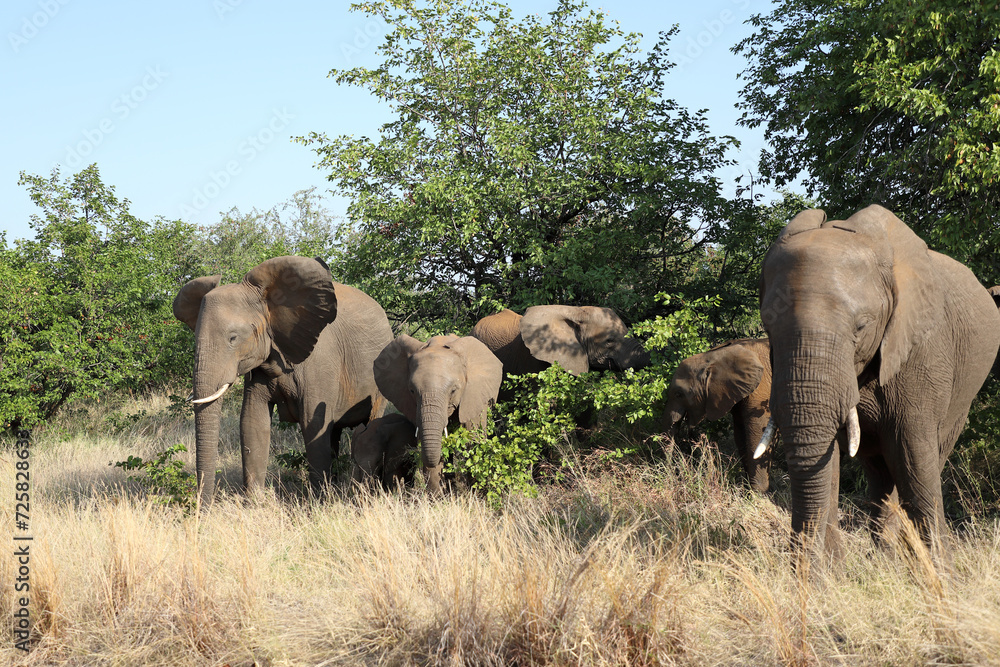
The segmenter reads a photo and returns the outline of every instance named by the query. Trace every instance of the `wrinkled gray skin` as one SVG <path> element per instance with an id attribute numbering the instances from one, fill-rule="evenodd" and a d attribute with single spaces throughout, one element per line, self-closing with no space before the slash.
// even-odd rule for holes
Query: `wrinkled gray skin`
<path id="1" fill-rule="evenodd" d="M 417 447 L 416 426 L 402 414 L 389 414 L 356 428 L 351 438 L 351 452 L 354 463 L 351 480 L 359 484 L 373 484 L 385 489 L 391 489 L 401 485 L 413 484 L 413 458 L 411 454 Z"/>
<path id="2" fill-rule="evenodd" d="M 469 429 L 480 428 L 485 422 L 488 409 L 496 400 L 502 376 L 502 365 L 484 344 L 472 337 L 436 336 L 424 343 L 406 335 L 401 335 L 385 347 L 374 363 L 375 379 L 381 391 L 405 417 L 418 426 L 424 477 L 430 494 L 441 494 L 441 474 L 443 467 L 441 459 L 441 439 L 448 424 L 461 424 Z"/>
<path id="3" fill-rule="evenodd" d="M 621 370 L 649 366 L 650 356 L 637 339 L 628 336 L 628 329 L 615 312 L 608 308 L 585 306 L 542 305 L 528 308 L 523 317 L 508 309 L 480 319 L 469 334 L 485 344 L 502 361 L 505 374 L 516 375 L 539 372 L 556 362 L 574 375 L 593 370 Z"/>
<path id="4" fill-rule="evenodd" d="M 728 413 L 733 416 L 734 438 L 750 487 L 761 494 L 769 489 L 770 452 L 755 460 L 752 455 L 771 415 L 768 409 L 771 387 L 770 351 L 767 339 L 740 339 L 727 342 L 708 351 L 685 359 L 679 365 L 665 393 L 666 402 L 662 422 L 663 430 L 675 433 L 680 420 L 687 418 L 689 425 L 696 425 L 705 419 L 716 420 Z"/>
<path id="5" fill-rule="evenodd" d="M 384 311 L 374 300 L 353 287 L 333 283 L 325 265 L 313 258 L 288 256 L 269 259 L 251 270 L 240 284 L 219 285 L 220 275 L 191 280 L 181 289 L 173 304 L 174 314 L 195 332 L 194 399 L 206 399 L 244 375 L 244 390 L 240 429 L 244 484 L 250 490 L 263 484 L 268 460 L 272 409 L 277 406 L 280 419 L 301 424 L 312 485 L 317 491 L 331 476 L 332 461 L 338 452 L 341 430 L 380 416 L 386 404 L 376 388 L 371 363 L 393 336 Z M 214 495 L 221 409 L 220 399 L 195 405 L 197 478 L 203 507 L 210 504 Z"/>
<path id="6" fill-rule="evenodd" d="M 791 488 L 793 542 L 798 546 L 840 554 L 837 510 L 840 450 L 846 446 L 845 423 L 855 406 L 860 420 L 860 459 L 868 481 L 876 526 L 885 521 L 885 502 L 895 496 L 931 548 L 947 548 L 940 473 L 964 425 L 971 402 L 989 372 L 1000 343 L 1000 315 L 989 293 L 963 264 L 931 250 L 899 219 L 881 206 L 871 206 L 842 221 L 827 221 L 822 210 L 805 210 L 789 223 L 764 258 L 760 288 L 762 319 L 772 346 L 773 378 L 770 407 L 784 444 Z"/>

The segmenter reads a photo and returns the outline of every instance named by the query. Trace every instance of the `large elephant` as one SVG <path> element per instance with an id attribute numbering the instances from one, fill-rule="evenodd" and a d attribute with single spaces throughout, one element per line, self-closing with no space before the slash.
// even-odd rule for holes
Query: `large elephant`
<path id="1" fill-rule="evenodd" d="M 646 367 L 650 362 L 650 356 L 637 339 L 628 336 L 628 330 L 624 323 L 612 309 L 589 306 L 540 305 L 529 307 L 522 316 L 508 309 L 480 319 L 469 334 L 483 342 L 502 361 L 504 374 L 515 375 L 539 372 L 556 362 L 574 375 L 593 370 L 620 370 Z"/>
<path id="2" fill-rule="evenodd" d="M 353 481 L 360 484 L 367 483 L 375 483 L 386 489 L 411 483 L 413 478 L 413 462 L 411 454 L 417 447 L 416 426 L 402 414 L 388 414 L 356 428 L 351 439 L 351 452 L 354 463 L 352 474 Z"/>
<path id="3" fill-rule="evenodd" d="M 470 429 L 484 425 L 488 409 L 496 400 L 502 377 L 502 364 L 481 341 L 471 337 L 434 336 L 425 343 L 406 335 L 401 335 L 384 348 L 374 363 L 375 379 L 380 390 L 406 418 L 418 426 L 419 431 L 423 469 L 428 491 L 433 494 L 441 493 L 441 439 L 449 423 L 459 423 Z"/>
<path id="4" fill-rule="evenodd" d="M 249 490 L 263 483 L 269 454 L 271 412 L 276 405 L 282 420 L 301 424 L 312 485 L 317 489 L 330 478 L 333 459 L 339 449 L 341 430 L 381 416 L 385 403 L 375 384 L 371 363 L 393 336 L 383 309 L 373 299 L 355 288 L 333 282 L 325 263 L 306 257 L 285 256 L 267 260 L 250 271 L 240 283 L 219 285 L 220 276 L 200 277 L 185 284 L 173 302 L 174 315 L 195 332 L 195 359 L 193 375 L 196 428 L 196 466 L 202 504 L 210 504 L 214 494 L 221 407 L 219 399 L 240 375 L 245 375 L 240 431 L 244 484 Z"/>
<path id="5" fill-rule="evenodd" d="M 734 440 L 750 484 L 755 491 L 762 493 L 768 491 L 769 485 L 770 453 L 766 453 L 755 460 L 753 453 L 771 416 L 768 407 L 771 389 L 771 373 L 770 350 L 767 339 L 740 339 L 727 342 L 708 351 L 685 359 L 679 365 L 665 394 L 666 402 L 662 423 L 664 431 L 675 429 L 680 420 L 686 417 L 689 424 L 696 425 L 704 419 L 716 420 L 728 413 L 732 415 L 734 428 Z"/>
<path id="6" fill-rule="evenodd" d="M 839 553 L 838 514 L 839 449 L 843 447 L 860 458 L 870 488 L 874 519 L 881 520 L 885 501 L 894 495 L 932 548 L 946 535 L 940 473 L 964 425 L 971 402 L 987 376 L 1000 344 L 1000 316 L 991 296 L 964 265 L 932 250 L 901 221 L 882 206 L 872 205 L 841 221 L 827 221 L 823 210 L 804 210 L 787 225 L 764 258 L 760 287 L 761 315 L 772 346 L 773 374 L 770 409 L 783 440 L 790 478 L 794 540 L 799 545 Z"/>

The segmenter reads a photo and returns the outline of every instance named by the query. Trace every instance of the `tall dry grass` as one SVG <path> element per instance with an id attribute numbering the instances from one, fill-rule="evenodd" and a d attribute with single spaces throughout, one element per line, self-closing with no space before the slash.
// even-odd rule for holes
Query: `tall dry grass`
<path id="1" fill-rule="evenodd" d="M 688 457 L 670 449 L 661 461 L 646 466 L 580 461 L 575 478 L 532 499 L 513 498 L 499 511 L 468 495 L 430 502 L 420 494 L 335 494 L 324 502 L 307 499 L 292 476 L 277 476 L 269 491 L 252 498 L 226 491 L 210 512 L 191 517 L 151 503 L 107 462 L 152 454 L 177 441 L 194 444 L 191 422 L 166 417 L 164 397 L 140 404 L 150 414 L 125 433 L 101 435 L 104 407 L 55 426 L 33 448 L 32 653 L 23 656 L 5 630 L 0 641 L 0 662 L 31 665 L 627 665 L 836 664 L 853 665 L 1000 664 L 1000 525 L 976 519 L 955 536 L 951 571 L 942 572 L 905 527 L 893 544 L 878 548 L 861 529 L 845 532 L 847 555 L 840 565 L 795 575 L 790 567 L 787 512 L 769 498 L 756 497 L 731 482 L 731 464 L 707 447 Z M 239 482 L 235 403 L 227 405 L 222 464 L 225 479 Z M 13 457 L 4 449 L 0 461 L 0 509 L 0 525 L 13 526 Z M 11 582 L 15 565 L 9 548 L 0 555 L 0 581 Z M 10 584 L 0 589 L 0 612 L 8 619 L 15 603 Z M 83 423 L 82 433 L 68 438 L 59 434 Z M 282 432 L 281 447 L 293 444 L 292 433 Z"/>

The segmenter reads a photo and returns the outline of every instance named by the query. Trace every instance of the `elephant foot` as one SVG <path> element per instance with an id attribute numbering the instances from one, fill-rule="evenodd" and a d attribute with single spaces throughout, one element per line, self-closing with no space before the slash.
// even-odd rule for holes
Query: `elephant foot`
<path id="1" fill-rule="evenodd" d="M 443 494 L 442 481 L 444 463 L 440 463 L 435 467 L 423 467 L 423 473 L 428 493 L 433 496 L 439 496 Z"/>

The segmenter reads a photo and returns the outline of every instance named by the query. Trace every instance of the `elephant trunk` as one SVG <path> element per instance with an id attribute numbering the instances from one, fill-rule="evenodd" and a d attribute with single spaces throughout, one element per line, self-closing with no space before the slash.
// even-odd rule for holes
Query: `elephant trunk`
<path id="1" fill-rule="evenodd" d="M 610 360 L 612 369 L 620 371 L 631 368 L 638 370 L 649 366 L 651 362 L 650 352 L 644 349 L 643 345 L 638 339 L 632 338 L 626 338 L 623 343 L 620 353 Z"/>
<path id="2" fill-rule="evenodd" d="M 196 354 L 193 379 L 193 389 L 196 435 L 196 466 L 199 497 L 202 507 L 210 506 L 214 497 L 222 403 L 221 397 L 235 380 L 235 368 L 230 373 L 228 367 L 220 373 L 217 368 L 219 364 L 212 362 L 213 352 L 208 346 L 199 343 L 196 348 Z"/>
<path id="3" fill-rule="evenodd" d="M 781 433 L 785 448 L 792 494 L 792 527 L 796 538 L 802 546 L 819 551 L 824 548 L 824 537 L 829 535 L 831 525 L 835 533 L 839 476 L 839 448 L 836 440 L 839 429 L 846 424 L 856 426 L 859 395 L 854 360 L 854 347 L 849 339 L 829 332 L 797 332 L 792 340 L 772 339 L 774 362 L 771 408 L 774 421 Z M 836 548 L 835 544 L 825 544 L 828 551 Z"/>
<path id="4" fill-rule="evenodd" d="M 442 467 L 441 456 L 441 440 L 447 425 L 449 415 L 447 398 L 443 396 L 423 396 L 419 408 L 419 429 L 421 444 L 422 461 L 428 489 L 431 493 L 441 493 L 440 476 Z"/>
<path id="5" fill-rule="evenodd" d="M 215 474 L 218 456 L 219 427 L 221 418 L 221 401 L 217 400 L 212 402 L 195 405 L 196 446 L 196 461 L 197 481 L 201 506 L 206 507 L 210 506 L 214 497 L 215 485 Z"/>

